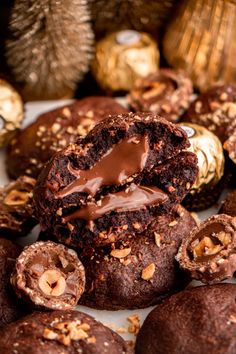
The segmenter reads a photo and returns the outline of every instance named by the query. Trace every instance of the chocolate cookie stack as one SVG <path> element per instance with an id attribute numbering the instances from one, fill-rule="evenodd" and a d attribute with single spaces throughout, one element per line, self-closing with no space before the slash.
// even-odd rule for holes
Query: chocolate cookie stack
<path id="1" fill-rule="evenodd" d="M 141 113 L 137 114 L 130 113 L 111 116 L 95 126 L 85 137 L 70 145 L 56 154 L 39 176 L 34 195 L 37 213 L 41 227 L 45 234 L 60 242 L 77 250 L 85 267 L 86 275 L 86 291 L 80 302 L 97 308 L 110 309 L 145 307 L 156 302 L 162 297 L 186 285 L 186 277 L 181 277 L 174 257 L 181 241 L 189 232 L 195 223 L 191 216 L 179 204 L 188 192 L 195 180 L 198 172 L 196 155 L 185 150 L 189 145 L 186 133 L 180 128 L 154 114 Z"/>

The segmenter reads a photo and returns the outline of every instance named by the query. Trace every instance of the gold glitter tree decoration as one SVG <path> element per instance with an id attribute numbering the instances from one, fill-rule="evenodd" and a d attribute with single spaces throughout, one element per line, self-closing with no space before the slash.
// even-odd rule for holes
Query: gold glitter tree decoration
<path id="1" fill-rule="evenodd" d="M 173 5 L 178 1 L 176 0 L 104 0 L 89 0 L 91 11 L 94 29 L 97 37 L 102 38 L 105 34 L 124 29 L 133 29 L 150 33 L 155 36 L 159 34 L 159 32 L 163 25 L 169 17 L 173 9 Z"/>
<path id="2" fill-rule="evenodd" d="M 9 66 L 11 67 L 16 80 L 23 86 L 23 94 L 26 99 L 53 99 L 71 96 L 76 87 L 76 83 L 81 80 L 84 74 L 88 69 L 92 57 L 93 41 L 93 35 L 89 21 L 90 19 L 86 0 L 15 0 L 11 18 L 10 29 L 12 35 L 7 44 L 6 54 Z"/>

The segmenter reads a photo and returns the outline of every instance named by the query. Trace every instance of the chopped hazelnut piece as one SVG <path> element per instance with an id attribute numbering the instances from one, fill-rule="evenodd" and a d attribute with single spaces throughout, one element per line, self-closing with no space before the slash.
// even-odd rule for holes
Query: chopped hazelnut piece
<path id="1" fill-rule="evenodd" d="M 156 264 L 152 263 L 150 264 L 145 268 L 142 270 L 142 274 L 141 275 L 142 279 L 147 280 L 153 279 L 152 278 L 155 272 L 155 265 Z"/>
<path id="2" fill-rule="evenodd" d="M 158 248 L 159 246 L 160 248 L 161 242 L 161 235 L 156 232 L 154 232 L 155 242 Z"/>
<path id="3" fill-rule="evenodd" d="M 131 248 L 125 248 L 123 249 L 115 249 L 111 251 L 110 255 L 116 258 L 124 258 L 130 254 L 131 250 Z"/>
<path id="4" fill-rule="evenodd" d="M 87 338 L 87 342 L 90 344 L 95 344 L 96 342 L 96 337 L 94 336 Z"/>
<path id="5" fill-rule="evenodd" d="M 89 336 L 87 332 L 90 328 L 90 325 L 89 325 L 85 323 L 81 324 L 81 323 L 78 319 L 78 321 L 65 322 L 61 322 L 54 325 L 55 331 L 52 330 L 47 328 L 44 330 L 43 337 L 47 339 L 54 340 L 56 340 L 66 346 L 68 346 L 71 344 L 71 340 L 76 340 L 74 341 L 87 339 L 89 343 L 93 343 L 97 342 L 95 337 L 90 337 L 89 339 Z"/>
<path id="6" fill-rule="evenodd" d="M 172 220 L 174 221 L 170 222 L 168 226 L 172 227 L 178 224 L 178 221 L 176 220 Z"/>
<path id="7" fill-rule="evenodd" d="M 140 329 L 140 319 L 139 315 L 135 314 L 133 315 L 132 315 L 128 317 L 127 316 L 127 320 L 132 324 L 128 327 L 128 332 L 137 335 Z"/>

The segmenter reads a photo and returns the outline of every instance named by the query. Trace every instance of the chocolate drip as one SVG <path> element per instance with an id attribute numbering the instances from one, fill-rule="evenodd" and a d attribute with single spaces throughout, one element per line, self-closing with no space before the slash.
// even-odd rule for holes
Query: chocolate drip
<path id="1" fill-rule="evenodd" d="M 131 211 L 140 209 L 141 207 L 159 203 L 163 203 L 167 201 L 168 197 L 165 193 L 158 188 L 154 187 L 150 187 L 138 186 L 132 184 L 128 190 L 106 195 L 100 202 L 100 204 L 90 204 L 80 209 L 65 217 L 64 216 L 64 221 L 67 222 L 77 218 L 84 219 L 88 221 L 94 220 L 112 211 L 122 212 L 123 211 Z"/>
<path id="2" fill-rule="evenodd" d="M 94 196 L 100 187 L 106 185 L 120 184 L 127 180 L 127 178 L 136 173 L 139 173 L 145 166 L 147 160 L 149 147 L 148 146 L 148 137 L 146 136 L 137 135 L 130 138 L 124 139 L 116 145 L 111 148 L 93 167 L 87 170 L 76 170 L 70 164 L 68 167 L 69 172 L 78 178 L 56 194 L 59 197 L 65 197 L 70 194 L 76 192 L 85 192 Z"/>

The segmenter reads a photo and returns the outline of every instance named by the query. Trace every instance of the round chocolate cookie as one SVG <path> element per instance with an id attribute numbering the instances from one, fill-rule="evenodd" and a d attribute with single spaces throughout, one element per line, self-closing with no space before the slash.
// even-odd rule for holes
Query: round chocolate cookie
<path id="1" fill-rule="evenodd" d="M 113 99 L 108 97 L 91 96 L 74 102 L 72 104 L 41 114 L 36 121 L 20 132 L 16 135 L 9 146 L 6 161 L 7 170 L 10 177 L 15 178 L 21 175 L 25 174 L 30 176 L 37 177 L 44 165 L 56 151 L 60 150 L 81 136 L 85 136 L 94 126 L 97 122 L 103 119 L 110 114 L 126 113 L 129 111 Z"/>
<path id="2" fill-rule="evenodd" d="M 0 235 L 6 237 L 10 238 L 14 238 L 22 236 L 26 236 L 37 223 L 37 220 L 35 214 L 33 199 L 33 189 L 35 185 L 36 180 L 27 176 L 20 176 L 16 181 L 12 182 L 5 186 L 0 188 Z"/>
<path id="3" fill-rule="evenodd" d="M 169 69 L 162 69 L 158 72 L 150 75 L 143 79 L 136 82 L 135 86 L 130 93 L 128 97 L 128 101 L 131 107 L 136 111 L 149 111 L 154 112 L 167 119 L 174 122 L 178 121 L 183 112 L 189 107 L 191 100 L 191 96 L 193 92 L 192 82 L 185 74 L 183 71 L 176 71 Z"/>
<path id="4" fill-rule="evenodd" d="M 196 155 L 190 152 L 181 151 L 189 146 L 186 134 L 182 129 L 156 115 L 143 113 L 136 114 L 132 114 L 113 116 L 100 123 L 84 138 L 57 153 L 40 175 L 35 190 L 35 198 L 36 206 L 41 225 L 43 231 L 48 231 L 61 242 L 76 247 L 83 247 L 87 245 L 97 246 L 122 240 L 145 230 L 155 216 L 167 211 L 182 200 L 195 180 L 198 171 Z"/>
<path id="5" fill-rule="evenodd" d="M 183 117 L 183 121 L 189 122 L 201 125 L 207 128 L 215 134 L 220 139 L 222 143 L 226 141 L 231 135 L 236 127 L 236 86 L 228 84 L 229 85 L 216 86 L 201 94 L 198 97 L 190 106 L 186 113 Z"/>
<path id="6" fill-rule="evenodd" d="M 76 354 L 80 353 L 87 354 L 131 354 L 132 352 L 124 340 L 117 334 L 101 323 L 96 321 L 93 317 L 78 311 L 54 311 L 52 312 L 36 312 L 17 321 L 5 327 L 0 333 L 0 350 L 1 354 L 43 354 L 47 353 L 54 354 Z"/>
<path id="7" fill-rule="evenodd" d="M 16 320 L 22 316 L 27 313 L 26 307 L 17 298 L 14 293 L 10 283 L 10 276 L 15 264 L 15 261 L 21 251 L 21 247 L 14 244 L 9 240 L 0 237 L 0 327 L 4 326 L 7 324 Z"/>
<path id="8" fill-rule="evenodd" d="M 223 201 L 219 211 L 219 214 L 225 214 L 229 215 L 233 217 L 236 217 L 236 190 L 231 191 L 233 192 L 228 193 L 225 200 Z"/>
<path id="9" fill-rule="evenodd" d="M 24 299 L 33 305 L 39 307 L 62 310 L 69 309 L 76 306 L 79 299 L 85 288 L 85 271 L 83 266 L 77 256 L 76 252 L 61 245 L 50 241 L 46 242 L 41 241 L 33 244 L 25 248 L 16 261 L 15 268 L 11 277 L 11 282 L 18 296 Z"/>
<path id="10" fill-rule="evenodd" d="M 111 310 L 139 308 L 147 307 L 156 303 L 163 297 L 171 293 L 176 292 L 184 287 L 188 283 L 189 279 L 179 268 L 175 259 L 181 240 L 188 236 L 191 230 L 196 224 L 191 215 L 179 204 L 171 214 L 157 217 L 146 232 L 125 242 L 118 243 L 106 248 L 98 248 L 93 250 L 90 255 L 81 256 L 81 258 L 86 270 L 86 291 L 81 298 L 80 303 L 94 308 Z"/>
<path id="11" fill-rule="evenodd" d="M 236 284 L 216 284 L 218 285 L 196 287 L 176 294 L 162 301 L 147 317 L 138 335 L 135 354 L 201 354 L 205 353 L 212 354 L 232 354 L 236 352 L 236 306 L 235 302 L 236 294 Z"/>
<path id="12" fill-rule="evenodd" d="M 181 268 L 191 275 L 192 278 L 200 280 L 205 283 L 215 283 L 231 277 L 236 269 L 236 254 L 235 250 L 236 242 L 236 219 L 228 215 L 222 214 L 212 216 L 205 221 L 198 227 L 194 228 L 187 238 L 183 240 L 176 257 L 179 263 Z"/>

